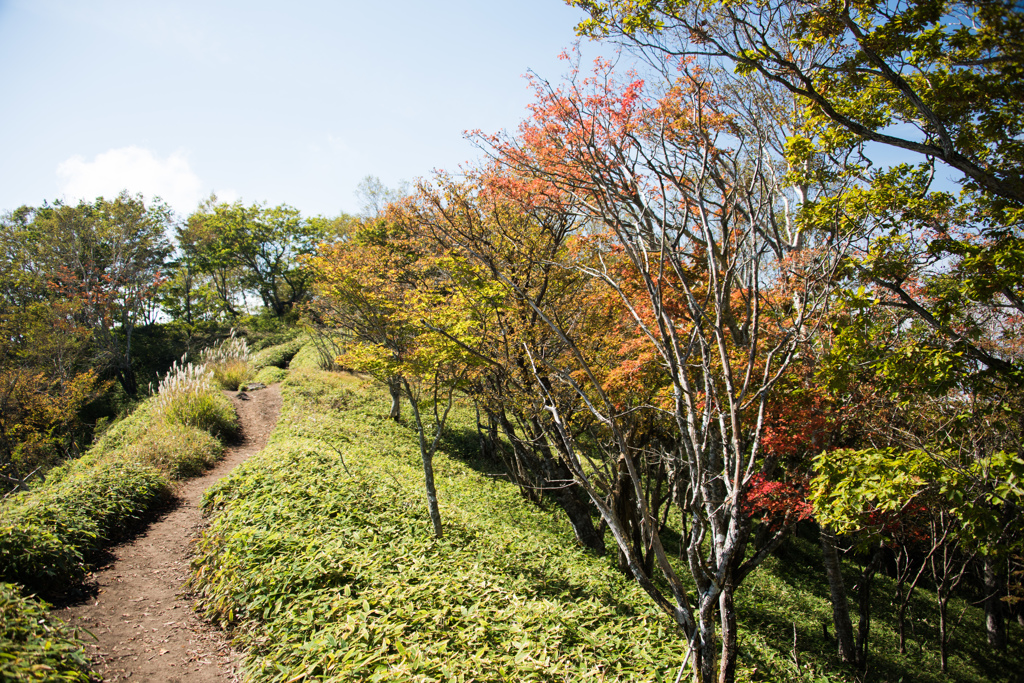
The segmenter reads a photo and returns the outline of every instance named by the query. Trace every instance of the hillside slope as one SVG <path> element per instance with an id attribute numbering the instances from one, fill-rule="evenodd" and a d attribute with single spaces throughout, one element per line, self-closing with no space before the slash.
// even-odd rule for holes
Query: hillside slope
<path id="1" fill-rule="evenodd" d="M 446 537 L 433 540 L 422 491 L 422 474 L 414 432 L 385 419 L 387 398 L 376 388 L 348 375 L 294 370 L 283 384 L 283 408 L 278 426 L 266 448 L 209 491 L 203 505 L 214 517 L 198 545 L 191 581 L 204 614 L 231 630 L 236 644 L 248 652 L 247 681 L 354 680 L 387 681 L 675 680 L 686 648 L 666 617 L 654 610 L 639 589 L 612 568 L 612 562 L 573 548 L 571 531 L 559 511 L 536 509 L 487 464 L 473 460 L 472 416 L 457 416 L 455 434 L 435 463 Z M 830 613 L 826 590 L 807 578 L 818 573 L 812 544 L 797 537 L 742 591 L 741 680 L 857 680 L 837 665 L 820 626 Z M 932 638 L 913 639 L 910 655 L 894 655 L 888 605 L 876 602 L 870 680 L 1007 680 L 1020 661 L 992 656 L 966 633 L 978 633 L 979 610 L 967 606 L 950 677 L 940 678 Z M 920 611 L 927 610 L 928 593 L 922 591 Z M 919 631 L 932 628 L 922 619 Z"/>

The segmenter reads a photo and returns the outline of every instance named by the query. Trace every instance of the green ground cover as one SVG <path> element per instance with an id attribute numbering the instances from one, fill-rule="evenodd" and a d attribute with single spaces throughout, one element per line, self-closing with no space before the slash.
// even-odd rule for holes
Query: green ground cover
<path id="1" fill-rule="evenodd" d="M 258 371 L 249 384 L 256 383 L 260 383 L 268 385 L 283 381 L 287 375 L 287 370 L 273 366 L 268 366 Z"/>
<path id="2" fill-rule="evenodd" d="M 291 360 L 299 351 L 307 341 L 304 334 L 281 343 L 261 349 L 254 354 L 253 367 L 257 372 L 269 367 L 286 368 Z"/>
<path id="3" fill-rule="evenodd" d="M 12 683 L 45 682 L 74 682 L 86 683 L 90 681 L 88 660 L 77 634 L 47 613 L 47 604 L 32 597 L 24 597 L 19 586 L 0 582 L 0 680 Z"/>
<path id="4" fill-rule="evenodd" d="M 248 654 L 248 681 L 370 681 L 674 680 L 685 649 L 668 620 L 651 608 L 645 595 L 612 568 L 611 559 L 594 557 L 572 547 L 570 530 L 561 513 L 528 505 L 491 465 L 474 459 L 469 412 L 454 415 L 454 434 L 435 461 L 446 538 L 432 540 L 423 494 L 419 453 L 412 429 L 383 419 L 388 407 L 385 393 L 348 375 L 293 368 L 283 386 L 284 411 L 268 446 L 208 492 L 204 505 L 215 516 L 199 545 L 191 582 L 203 613 L 228 629 Z M 741 624 L 739 680 L 859 681 L 862 676 L 837 664 L 833 643 L 822 631 L 832 615 L 813 532 L 790 540 L 738 593 Z M 932 592 L 920 590 L 914 609 L 917 621 L 906 655 L 897 654 L 888 578 L 877 578 L 868 679 L 873 681 L 1010 680 L 1022 663 L 1019 654 L 996 655 L 985 645 L 981 611 L 962 600 L 950 610 L 963 614 L 953 641 L 950 674 L 939 675 Z M 856 583 L 856 568 L 850 565 L 847 585 Z M 1014 624 L 1010 639 L 1019 643 L 1021 634 Z"/>
<path id="5" fill-rule="evenodd" d="M 283 386 L 284 406 L 278 427 L 266 448 L 207 493 L 205 505 L 215 515 L 198 548 L 192 583 L 205 614 L 229 628 L 250 655 L 249 678 L 256 681 L 319 680 L 673 680 L 684 649 L 667 619 L 650 608 L 638 589 L 602 561 L 563 547 L 569 530 L 560 517 L 522 502 L 515 488 L 445 453 L 437 457 L 436 468 L 446 535 L 442 541 L 432 539 L 424 502 L 418 448 L 411 430 L 381 418 L 387 407 L 380 392 L 344 375 L 292 370 Z"/>
<path id="6" fill-rule="evenodd" d="M 288 365 L 288 369 L 309 370 L 320 370 L 329 369 L 329 359 L 325 357 L 314 343 L 306 338 L 305 342 L 291 360 Z"/>
<path id="7" fill-rule="evenodd" d="M 199 393 L 201 398 L 185 408 L 174 400 L 169 405 L 174 410 L 161 410 L 157 396 L 142 402 L 133 413 L 111 427 L 83 457 L 50 470 L 44 481 L 27 490 L 10 495 L 0 502 L 0 580 L 17 583 L 46 595 L 59 595 L 73 588 L 87 574 L 91 562 L 102 549 L 140 528 L 155 510 L 170 499 L 172 480 L 197 475 L 223 455 L 223 446 L 210 432 L 226 437 L 237 433 L 237 418 L 228 399 L 212 387 Z"/>

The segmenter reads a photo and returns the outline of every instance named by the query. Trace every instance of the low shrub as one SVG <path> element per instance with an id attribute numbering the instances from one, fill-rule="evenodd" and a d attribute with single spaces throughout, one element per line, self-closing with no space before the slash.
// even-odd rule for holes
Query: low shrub
<path id="1" fill-rule="evenodd" d="M 48 480 L 43 487 L 11 496 L 0 509 L 0 580 L 18 582 L 39 592 L 58 593 L 85 576 L 89 560 L 104 546 L 117 541 L 137 528 L 153 509 L 170 499 L 169 480 L 155 468 L 140 463 L 108 456 L 79 462 L 54 480 Z"/>
<path id="2" fill-rule="evenodd" d="M 127 456 L 158 469 L 173 480 L 181 479 L 197 476 L 210 467 L 223 456 L 224 449 L 222 444 L 211 434 L 196 427 L 162 422 L 156 424 L 138 441 L 127 447 Z"/>
<path id="3" fill-rule="evenodd" d="M 307 342 L 302 346 L 291 360 L 289 367 L 291 369 L 302 369 L 329 370 L 336 369 L 333 362 L 333 359 L 325 358 L 315 343 Z"/>
<path id="4" fill-rule="evenodd" d="M 223 389 L 235 391 L 252 376 L 253 372 L 250 365 L 241 361 L 234 360 L 225 362 L 212 367 L 213 380 Z"/>
<path id="5" fill-rule="evenodd" d="M 305 336 L 300 336 L 280 344 L 266 348 L 255 354 L 253 362 L 253 367 L 258 371 L 268 367 L 287 368 L 292 359 L 307 342 Z"/>
<path id="6" fill-rule="evenodd" d="M 288 326 L 276 331 L 265 331 L 246 326 L 243 320 L 241 326 L 244 330 L 245 334 L 250 350 L 255 354 L 273 346 L 278 346 L 291 341 L 303 334 L 302 330 L 297 326 Z"/>
<path id="7" fill-rule="evenodd" d="M 287 377 L 288 371 L 274 366 L 269 366 L 262 369 L 253 377 L 252 382 L 258 382 L 268 385 L 283 381 Z"/>
<path id="8" fill-rule="evenodd" d="M 32 597 L 23 596 L 18 586 L 8 583 L 0 583 L 0 680 L 16 683 L 43 682 L 87 683 L 93 680 L 89 674 L 89 661 L 77 633 L 49 615 L 47 604 Z"/>
<path id="9" fill-rule="evenodd" d="M 164 408 L 164 417 L 169 423 L 191 426 L 207 432 L 221 439 L 230 439 L 236 437 L 239 431 L 238 420 L 230 400 L 218 393 L 210 392 L 198 396 L 174 399 L 168 402 Z"/>
<path id="10" fill-rule="evenodd" d="M 113 423 L 91 447 L 87 456 L 108 453 L 119 450 L 139 441 L 152 427 L 159 418 L 156 409 L 156 403 L 152 398 L 142 402 L 136 406 L 134 410 L 121 419 Z M 54 475 L 52 469 L 48 476 Z"/>
<path id="11" fill-rule="evenodd" d="M 110 427 L 79 462 L 83 464 L 108 454 L 119 452 L 130 458 L 155 467 L 173 480 L 198 475 L 222 456 L 224 447 L 200 426 L 209 422 L 227 436 L 237 432 L 237 420 L 229 401 L 216 391 L 211 391 L 218 416 L 216 420 L 194 420 L 197 424 L 182 424 L 188 415 L 180 414 L 175 417 L 168 417 L 155 399 L 144 401 L 130 414 Z M 61 476 L 70 464 L 48 472 L 48 479 Z M 181 407 L 174 405 L 171 412 L 175 412 Z"/>
<path id="12" fill-rule="evenodd" d="M 253 374 L 252 358 L 246 340 L 235 335 L 236 331 L 232 330 L 230 336 L 213 346 L 203 350 L 200 355 L 200 361 L 212 374 L 213 381 L 223 388 L 232 391 L 236 390 Z"/>
<path id="13" fill-rule="evenodd" d="M 350 343 L 351 339 L 350 335 L 334 330 L 313 327 L 309 329 L 308 336 L 319 356 L 319 369 L 334 371 L 347 369 L 337 363 L 337 359 L 344 354 Z"/>
<path id="14" fill-rule="evenodd" d="M 163 419 L 171 423 L 195 427 L 222 439 L 236 436 L 239 428 L 236 414 L 229 400 L 211 386 L 212 372 L 204 366 L 186 363 L 184 356 L 180 363 L 176 362 L 166 376 L 161 380 L 155 402 L 155 409 Z"/>

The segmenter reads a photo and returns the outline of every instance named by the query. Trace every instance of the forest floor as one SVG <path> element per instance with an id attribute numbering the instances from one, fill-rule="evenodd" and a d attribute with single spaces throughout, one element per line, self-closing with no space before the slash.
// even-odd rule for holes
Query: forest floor
<path id="1" fill-rule="evenodd" d="M 184 591 L 194 541 L 205 523 L 199 505 L 203 492 L 249 457 L 263 448 L 277 421 L 281 406 L 280 387 L 275 385 L 239 396 L 239 392 L 225 392 L 232 400 L 240 419 L 242 439 L 226 449 L 224 458 L 204 475 L 178 484 L 174 504 L 137 537 L 110 550 L 110 560 L 91 576 L 91 597 L 82 603 L 69 605 L 55 613 L 71 626 L 86 629 L 96 637 L 95 642 L 83 633 L 96 673 L 109 683 L 120 681 L 150 681 L 164 683 L 220 683 L 239 680 L 240 656 L 230 647 L 223 633 L 198 617 Z"/>

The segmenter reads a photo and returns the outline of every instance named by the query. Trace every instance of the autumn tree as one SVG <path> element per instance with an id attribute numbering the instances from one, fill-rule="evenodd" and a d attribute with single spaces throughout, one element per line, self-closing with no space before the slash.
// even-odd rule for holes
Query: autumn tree
<path id="1" fill-rule="evenodd" d="M 443 531 L 432 464 L 457 391 L 475 361 L 463 351 L 472 335 L 472 321 L 466 321 L 457 296 L 446 286 L 445 270 L 438 265 L 444 258 L 404 228 L 398 216 L 402 208 L 392 206 L 383 218 L 369 221 L 347 241 L 322 246 L 318 254 L 307 262 L 315 276 L 315 295 L 311 308 L 323 323 L 347 332 L 347 348 L 338 362 L 368 373 L 389 387 L 393 400 L 391 418 L 399 419 L 399 400 L 407 399 L 417 434 L 423 468 L 427 506 L 435 537 L 441 538 Z M 448 329 L 448 335 L 437 335 L 435 329 Z"/>
<path id="2" fill-rule="evenodd" d="M 71 205 L 60 202 L 21 212 L 22 218 L 15 238 L 22 247 L 21 263 L 32 283 L 31 291 L 46 291 L 42 296 L 46 301 L 59 301 L 73 320 L 91 330 L 95 366 L 100 372 L 111 373 L 130 397 L 139 392 L 133 364 L 133 336 L 137 327 L 155 319 L 157 289 L 163 278 L 162 269 L 170 248 L 165 236 L 171 225 L 172 217 L 169 207 L 158 202 L 146 206 L 142 198 L 123 193 L 113 200 L 98 199 L 94 202 Z"/>
<path id="3" fill-rule="evenodd" d="M 633 577 L 686 635 L 700 680 L 733 680 L 737 653 L 734 591 L 803 513 L 794 508 L 779 524 L 758 524 L 748 501 L 758 477 L 774 478 L 779 460 L 760 450 L 768 405 L 826 300 L 842 244 L 827 233 L 805 231 L 779 209 L 787 192 L 776 160 L 751 128 L 718 111 L 724 94 L 711 78 L 689 63 L 681 64 L 675 80 L 661 92 L 652 92 L 637 77 L 620 84 L 609 65 L 599 63 L 592 78 L 573 77 L 560 88 L 538 81 L 532 120 L 522 123 L 518 135 L 480 139 L 511 175 L 531 180 L 571 197 L 571 212 L 582 217 L 577 249 L 560 262 L 615 299 L 619 325 L 629 325 L 636 353 L 651 353 L 666 383 L 667 408 L 615 401 L 607 381 L 606 359 L 575 328 L 503 272 L 495 276 L 526 303 L 566 351 L 551 359 L 527 349 L 550 427 L 576 482 L 587 492 L 615 540 Z M 672 418 L 670 437 L 646 445 L 668 469 L 672 504 L 684 520 L 683 567 L 674 565 L 663 544 L 637 448 L 630 438 L 646 411 L 661 409 Z M 615 486 L 596 483 L 603 468 L 587 463 L 592 447 L 574 430 L 579 416 L 566 414 L 554 387 L 574 392 L 587 414 L 600 425 L 601 439 L 612 452 L 641 541 L 660 577 L 647 572 L 625 513 L 610 506 L 605 490 Z M 677 572 L 687 570 L 697 589 L 691 591 Z M 470 253 L 474 246 L 461 241 L 458 246 Z"/>
<path id="4" fill-rule="evenodd" d="M 845 178 L 847 182 L 801 207 L 800 222 L 860 236 L 848 263 L 855 279 L 875 290 L 881 305 L 898 308 L 931 330 L 933 352 L 939 357 L 957 355 L 1005 381 L 1021 384 L 1017 344 L 1013 341 L 1022 311 L 1021 220 L 1024 203 L 1022 175 L 1024 115 L 1017 104 L 1023 87 L 1019 64 L 1024 21 L 1011 2 L 833 3 L 774 2 L 762 3 L 624 2 L 573 2 L 591 14 L 577 29 L 583 34 L 620 40 L 655 63 L 665 58 L 698 57 L 735 70 L 734 87 L 757 87 L 765 94 L 781 89 L 793 96 L 795 125 L 785 144 L 791 176 L 807 179 Z M 904 154 L 899 164 L 878 165 L 871 150 L 885 145 Z M 952 169 L 961 196 L 935 189 L 935 178 Z M 991 344 L 1001 337 L 1009 344 Z"/>
<path id="5" fill-rule="evenodd" d="M 602 534 L 594 527 L 592 506 L 565 463 L 561 439 L 552 439 L 548 414 L 540 409 L 538 380 L 554 390 L 548 378 L 538 379 L 531 366 L 530 353 L 553 359 L 567 349 L 520 294 L 529 291 L 529 299 L 557 311 L 564 324 L 590 325 L 593 332 L 607 333 L 608 318 L 586 304 L 594 289 L 588 279 L 560 265 L 567 252 L 569 236 L 580 224 L 558 193 L 547 194 L 538 185 L 521 181 L 494 167 L 473 172 L 462 182 L 442 173 L 421 184 L 415 202 L 409 202 L 403 216 L 409 230 L 430 241 L 435 249 L 451 256 L 437 265 L 444 268 L 450 292 L 456 292 L 465 318 L 474 321 L 473 345 L 461 348 L 479 363 L 464 391 L 487 421 L 478 425 L 483 453 L 501 461 L 524 496 L 536 502 L 549 499 L 564 510 L 581 545 L 603 555 L 606 548 Z M 433 330 L 454 342 L 459 339 L 458 330 L 434 325 Z M 585 336 L 597 343 L 602 335 L 585 332 Z M 570 401 L 575 398 L 571 391 L 562 397 Z"/>
<path id="6" fill-rule="evenodd" d="M 170 220 L 169 210 L 158 203 L 146 207 L 141 198 L 123 194 L 115 199 L 69 205 L 59 202 L 37 208 L 24 207 L 3 218 L 0 234 L 0 329 L 0 473 L 16 479 L 77 454 L 88 433 L 80 411 L 104 389 L 103 376 L 116 378 L 129 396 L 138 391 L 134 365 L 134 335 L 137 327 L 150 321 L 155 311 L 155 292 L 161 280 L 161 264 L 169 248 L 163 236 Z"/>
<path id="7" fill-rule="evenodd" d="M 22 486 L 26 478 L 35 473 L 43 473 L 52 466 L 77 455 L 86 440 L 88 429 L 82 418 L 82 408 L 99 395 L 105 384 L 89 365 L 89 346 L 91 331 L 68 317 L 68 309 L 59 302 L 34 302 L 25 307 L 12 308 L 10 299 L 0 302 L 0 477 L 7 484 Z"/>
<path id="8" fill-rule="evenodd" d="M 861 444 L 941 454 L 935 480 L 975 468 L 997 451 L 1001 432 L 1017 433 L 1000 415 L 1015 402 L 1023 378 L 1020 362 L 1021 281 L 1021 220 L 1024 210 L 1020 45 L 1024 39 L 1024 19 L 1013 2 L 806 3 L 802 2 L 593 2 L 573 2 L 591 14 L 578 28 L 582 33 L 619 40 L 655 64 L 685 56 L 698 57 L 735 72 L 733 82 L 756 88 L 780 88 L 792 95 L 800 121 L 785 146 L 792 174 L 845 179 L 842 185 L 801 208 L 800 223 L 857 236 L 845 266 L 853 312 L 834 321 L 839 335 L 830 367 L 860 368 L 860 386 L 873 387 L 852 403 L 862 405 Z M 975 525 L 952 528 L 943 547 L 990 547 L 982 554 L 987 595 L 998 593 L 991 534 Z M 990 642 L 1000 648 L 1005 642 L 998 602 L 985 599 Z M 1014 514 L 1015 502 L 990 497 L 986 515 L 991 520 Z M 948 174 L 961 188 L 958 196 L 937 186 L 936 179 Z M 878 164 L 879 149 L 900 153 L 899 164 Z M 958 414 L 988 425 L 987 429 L 968 428 Z M 974 482 L 991 496 L 999 481 Z M 869 417 L 886 414 L 888 425 Z"/>

